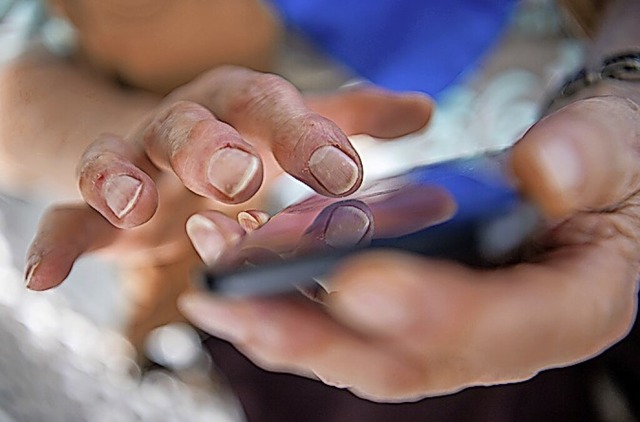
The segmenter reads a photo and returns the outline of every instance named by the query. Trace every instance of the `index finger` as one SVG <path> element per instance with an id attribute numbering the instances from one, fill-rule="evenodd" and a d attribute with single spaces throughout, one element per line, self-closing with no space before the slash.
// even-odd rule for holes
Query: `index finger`
<path id="1" fill-rule="evenodd" d="M 495 384 L 525 380 L 542 370 L 576 363 L 598 354 L 626 335 L 634 320 L 637 303 L 637 263 L 628 260 L 608 241 L 596 246 L 588 245 L 560 253 L 541 264 L 528 264 L 495 271 L 474 271 L 452 263 L 418 259 L 407 255 L 375 254 L 364 256 L 344 267 L 332 280 L 332 292 L 325 302 L 327 310 L 341 322 L 368 338 L 387 345 L 420 363 L 423 373 L 420 389 L 423 394 L 439 393 L 473 385 Z"/>

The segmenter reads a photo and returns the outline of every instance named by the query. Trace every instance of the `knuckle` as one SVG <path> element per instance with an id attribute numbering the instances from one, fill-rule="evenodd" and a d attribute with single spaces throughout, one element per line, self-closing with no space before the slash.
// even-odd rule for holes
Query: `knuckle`
<path id="1" fill-rule="evenodd" d="M 312 154 L 314 150 L 326 144 L 335 146 L 340 145 L 344 146 L 349 144 L 347 138 L 334 123 L 322 116 L 312 112 L 297 113 L 299 114 L 290 115 L 280 120 L 278 127 L 273 139 L 273 149 L 276 154 L 284 154 L 285 156 L 300 157 L 307 157 Z"/>
<path id="2" fill-rule="evenodd" d="M 194 102 L 184 100 L 180 100 L 170 104 L 146 127 L 142 137 L 144 145 L 148 147 L 155 147 L 159 142 L 168 141 L 172 144 L 181 142 L 189 132 L 193 123 L 206 119 L 210 116 L 206 108 L 201 105 Z"/>
<path id="3" fill-rule="evenodd" d="M 182 115 L 196 112 L 197 113 L 203 111 L 204 107 L 197 103 L 191 101 L 185 100 L 178 100 L 169 104 L 166 108 L 160 115 L 158 120 L 163 121 L 169 119 L 174 119 L 178 116 L 182 116 Z"/>
<path id="4" fill-rule="evenodd" d="M 195 147 L 200 141 L 204 139 L 205 134 L 211 132 L 211 122 L 207 120 L 200 120 L 187 125 L 182 125 L 179 127 L 174 127 L 171 131 L 170 137 L 171 141 L 168 147 L 167 153 L 173 169 L 179 173 L 183 173 L 197 166 L 195 161 L 203 158 Z"/>
<path id="5" fill-rule="evenodd" d="M 231 100 L 229 105 L 229 109 L 232 115 L 249 114 L 261 111 L 268 111 L 273 110 L 281 100 L 283 96 L 287 96 L 293 91 L 293 87 L 284 79 L 278 75 L 262 73 L 258 73 L 251 76 L 237 93 Z"/>
<path id="6" fill-rule="evenodd" d="M 292 117 L 285 124 L 281 125 L 281 129 L 276 140 L 276 145 L 286 149 L 287 153 L 291 153 L 295 157 L 305 157 L 305 149 L 313 147 L 312 143 L 308 141 L 313 138 L 312 134 L 317 131 L 321 124 L 319 117 L 309 113 L 304 115 Z"/>

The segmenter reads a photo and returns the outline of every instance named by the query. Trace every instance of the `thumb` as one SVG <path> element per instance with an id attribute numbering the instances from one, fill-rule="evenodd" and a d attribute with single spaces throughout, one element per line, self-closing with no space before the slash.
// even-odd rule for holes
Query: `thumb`
<path id="1" fill-rule="evenodd" d="M 513 171 L 523 192 L 537 203 L 550 218 L 561 218 L 578 211 L 611 209 L 640 189 L 640 107 L 630 100 L 612 96 L 592 98 L 575 102 L 546 117 L 533 126 L 514 146 L 511 161 Z"/>

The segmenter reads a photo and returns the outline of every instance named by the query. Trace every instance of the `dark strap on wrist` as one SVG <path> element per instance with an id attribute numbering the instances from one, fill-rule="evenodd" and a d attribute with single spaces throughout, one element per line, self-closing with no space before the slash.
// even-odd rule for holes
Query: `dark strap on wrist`
<path id="1" fill-rule="evenodd" d="M 612 79 L 621 81 L 640 82 L 640 52 L 626 52 L 626 53 L 609 56 L 604 59 L 597 70 L 590 70 L 586 68 L 581 69 L 566 80 L 556 94 L 547 103 L 546 110 L 550 109 L 554 103 L 571 97 L 581 90 L 605 80 Z"/>

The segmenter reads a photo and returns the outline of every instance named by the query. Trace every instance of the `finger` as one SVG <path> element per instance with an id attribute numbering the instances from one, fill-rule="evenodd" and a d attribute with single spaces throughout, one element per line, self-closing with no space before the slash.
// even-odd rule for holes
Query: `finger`
<path id="1" fill-rule="evenodd" d="M 410 256 L 380 253 L 362 257 L 345 266 L 333 279 L 333 292 L 326 301 L 328 311 L 338 320 L 365 336 L 382 339 L 425 363 L 427 372 L 423 392 L 451 391 L 464 386 L 510 382 L 527 379 L 540 370 L 575 363 L 601 352 L 627 333 L 634 319 L 636 291 L 637 263 L 632 263 L 622 256 L 609 241 L 597 246 L 589 245 L 559 253 L 543 264 L 523 265 L 504 270 L 481 272 L 450 263 L 425 260 Z"/>
<path id="2" fill-rule="evenodd" d="M 48 209 L 41 220 L 37 233 L 30 246 L 27 253 L 25 276 L 27 288 L 34 290 L 47 290 L 60 284 L 66 279 L 74 263 L 81 255 L 107 246 L 116 238 L 119 230 L 113 226 L 92 208 L 83 204 L 74 206 L 61 206 Z"/>
<path id="3" fill-rule="evenodd" d="M 407 398 L 406 391 L 415 391 L 415 386 L 423 375 L 412 366 L 396 356 L 391 355 L 381 347 L 355 335 L 333 321 L 314 305 L 303 300 L 278 299 L 262 300 L 225 300 L 205 295 L 182 296 L 180 303 L 181 310 L 195 323 L 208 332 L 232 342 L 260 366 L 270 370 L 291 372 L 309 376 L 313 374 L 326 383 L 351 390 L 368 398 L 391 400 L 401 397 Z"/>
<path id="4" fill-rule="evenodd" d="M 361 134 L 367 134 L 377 138 L 397 138 L 417 131 L 428 125 L 433 109 L 433 103 L 426 95 L 419 93 L 405 93 L 399 94 L 372 87 L 358 87 L 327 95 L 305 97 L 305 102 L 310 109 L 332 120 L 348 135 Z"/>
<path id="5" fill-rule="evenodd" d="M 261 184 L 263 175 L 262 162 L 252 146 L 243 140 L 241 136 L 229 125 L 218 120 L 205 107 L 192 102 L 180 101 L 170 105 L 136 136 L 144 145 L 148 156 L 157 167 L 175 172 L 185 186 L 197 194 L 229 203 L 237 203 L 247 201 L 257 191 Z"/>
<path id="6" fill-rule="evenodd" d="M 638 170 L 640 138 L 640 111 L 638 106 L 629 100 L 615 97 L 599 97 L 576 102 L 548 116 L 532 127 L 514 147 L 512 159 L 512 166 L 524 192 L 530 196 L 552 217 L 562 217 L 579 210 L 600 210 L 614 207 L 640 188 L 640 174 Z"/>
<path id="7" fill-rule="evenodd" d="M 236 221 L 217 211 L 205 211 L 194 215 L 189 218 L 186 224 L 186 231 L 194 247 L 205 264 L 212 266 L 216 265 L 219 261 L 223 253 L 239 243 L 246 233 L 242 227 Z"/>
<path id="8" fill-rule="evenodd" d="M 415 184 L 402 184 L 397 189 L 391 189 L 379 196 L 366 198 L 376 223 L 375 238 L 387 238 L 404 236 L 448 220 L 455 215 L 458 205 L 450 193 L 439 185 Z"/>
<path id="9" fill-rule="evenodd" d="M 81 159 L 78 167 L 79 185 L 80 191 L 86 202 L 99 212 L 113 225 L 120 228 L 129 228 L 141 225 L 150 219 L 154 215 L 158 205 L 158 195 L 155 184 L 149 175 L 139 167 L 145 167 L 150 170 L 154 170 L 150 165 L 131 145 L 116 135 L 103 134 L 87 148 Z"/>
<path id="10" fill-rule="evenodd" d="M 370 209 L 365 203 L 357 200 L 346 200 L 331 204 L 320 212 L 311 225 L 307 228 L 294 252 L 295 255 L 304 255 L 308 253 L 320 253 L 325 250 L 345 249 L 369 244 L 374 233 L 374 219 Z"/>
<path id="11" fill-rule="evenodd" d="M 249 138 L 265 140 L 282 168 L 320 193 L 331 196 L 343 196 L 355 191 L 362 181 L 362 165 L 360 159 L 344 133 L 332 122 L 307 108 L 300 94 L 293 85 L 275 75 L 258 73 L 247 69 L 232 67 L 222 67 L 205 75 L 207 85 L 216 88 L 203 99 L 203 104 L 207 104 L 215 116 L 232 126 Z"/>
<path id="12" fill-rule="evenodd" d="M 261 227 L 268 222 L 270 218 L 269 214 L 263 211 L 259 210 L 246 210 L 238 213 L 237 218 L 238 224 L 248 233 L 253 231 Z"/>

